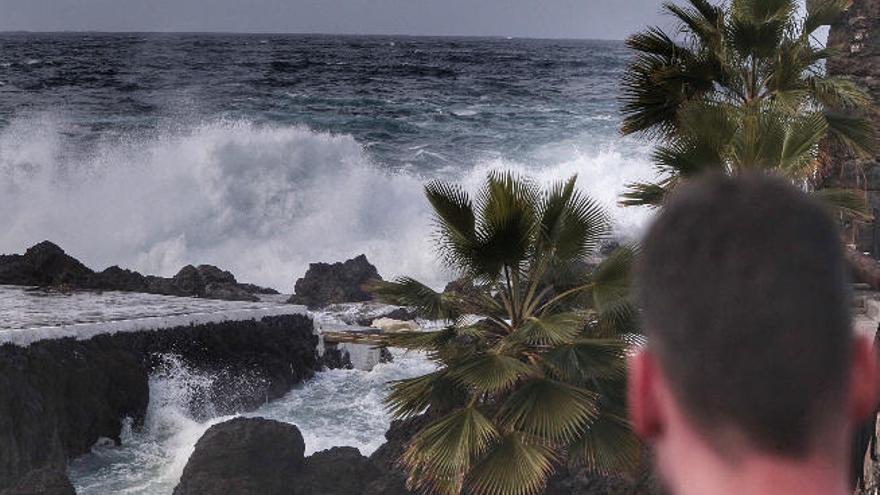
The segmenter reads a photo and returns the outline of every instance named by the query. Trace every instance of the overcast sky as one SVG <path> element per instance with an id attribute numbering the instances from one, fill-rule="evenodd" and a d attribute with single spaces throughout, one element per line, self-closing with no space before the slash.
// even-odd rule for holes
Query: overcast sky
<path id="1" fill-rule="evenodd" d="M 620 39 L 648 24 L 669 23 L 659 13 L 661 0 L 0 0 L 0 30 L 63 31 L 194 31 L 450 35 L 513 36 L 533 37 Z"/>

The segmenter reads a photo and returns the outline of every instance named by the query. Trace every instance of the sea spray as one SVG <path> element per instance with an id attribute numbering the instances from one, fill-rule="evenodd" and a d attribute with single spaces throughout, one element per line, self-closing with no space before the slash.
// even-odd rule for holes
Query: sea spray
<path id="1" fill-rule="evenodd" d="M 439 288 L 452 277 L 438 265 L 432 245 L 429 207 L 423 197 L 422 184 L 434 175 L 388 171 L 374 164 L 353 137 L 315 132 L 303 127 L 258 125 L 244 121 L 221 121 L 142 137 L 131 135 L 102 144 L 86 155 L 64 153 L 64 125 L 44 115 L 36 121 L 17 121 L 0 132 L 0 208 L 6 221 L 0 236 L 0 252 L 16 252 L 47 237 L 98 270 L 115 263 L 147 273 L 169 276 L 188 263 L 211 263 L 231 270 L 241 280 L 289 291 L 311 261 L 342 261 L 364 252 L 385 277 L 408 274 Z M 580 186 L 613 210 L 622 233 L 631 233 L 643 223 L 644 209 L 619 210 L 614 204 L 625 183 L 647 176 L 642 149 L 562 143 L 539 163 L 524 163 L 500 159 L 477 162 L 464 169 L 446 168 L 435 173 L 439 178 L 461 182 L 474 191 L 490 170 L 514 170 L 548 183 L 578 173 Z"/>
<path id="2" fill-rule="evenodd" d="M 72 463 L 69 473 L 79 495 L 102 495 L 108 493 L 123 493 L 135 495 L 170 495 L 176 485 L 196 442 L 209 427 L 234 416 L 220 416 L 201 421 L 194 419 L 190 410 L 195 399 L 206 396 L 204 391 L 210 388 L 213 378 L 191 368 L 173 356 L 166 356 L 164 365 L 150 379 L 150 403 L 143 427 L 134 429 L 122 436 L 122 445 L 117 447 L 101 447 Z M 350 370 L 334 370 L 321 372 L 301 387 L 247 415 L 264 417 L 298 425 L 306 442 L 306 455 L 335 446 L 345 445 L 355 447 L 368 456 L 384 442 L 384 434 L 391 422 L 382 403 L 387 394 L 389 382 L 428 373 L 435 369 L 435 365 L 419 353 L 393 350 L 394 362 L 377 365 L 372 371 Z"/>

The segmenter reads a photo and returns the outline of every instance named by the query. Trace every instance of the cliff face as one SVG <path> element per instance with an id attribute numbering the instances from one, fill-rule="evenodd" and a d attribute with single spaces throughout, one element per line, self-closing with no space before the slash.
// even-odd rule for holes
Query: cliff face
<path id="1" fill-rule="evenodd" d="M 123 418 L 128 417 L 139 423 L 145 416 L 149 399 L 148 377 L 152 369 L 161 365 L 162 355 L 173 354 L 193 368 L 217 376 L 205 398 L 221 414 L 252 409 L 287 392 L 295 385 L 312 376 L 319 366 L 316 349 L 318 338 L 314 333 L 312 320 L 302 315 L 267 316 L 259 320 L 230 321 L 148 331 L 102 335 L 81 341 L 70 338 L 40 341 L 24 347 L 9 344 L 0 346 L 0 491 L 33 470 L 46 467 L 64 469 L 70 459 L 88 452 L 93 444 L 103 437 L 119 441 Z M 199 415 L 198 404 L 191 404 L 195 414 Z M 242 386 L 241 377 L 247 377 L 247 387 Z"/>
<path id="2" fill-rule="evenodd" d="M 827 70 L 829 74 L 851 78 L 871 95 L 875 104 L 872 117 L 876 128 L 880 129 L 880 58 L 880 0 L 853 0 L 845 15 L 831 26 L 827 44 L 837 52 L 827 60 Z M 828 149 L 826 158 L 834 175 L 828 185 L 856 188 L 867 191 L 869 205 L 876 217 L 880 211 L 880 155 L 866 160 L 857 160 L 841 150 Z M 869 222 L 853 225 L 853 239 L 859 251 L 871 251 L 875 257 L 880 257 L 880 223 Z"/>

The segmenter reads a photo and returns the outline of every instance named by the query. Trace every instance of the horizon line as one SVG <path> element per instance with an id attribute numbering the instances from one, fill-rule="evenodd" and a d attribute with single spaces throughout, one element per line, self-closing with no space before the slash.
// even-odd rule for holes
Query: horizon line
<path id="1" fill-rule="evenodd" d="M 251 31 L 173 30 L 161 30 L 157 31 L 141 30 L 125 30 L 121 31 L 105 30 L 39 30 L 17 29 L 0 29 L 0 35 L 13 34 L 116 34 L 125 35 L 148 34 L 192 34 L 215 35 L 258 35 L 271 36 L 275 35 L 322 36 L 349 36 L 372 37 L 399 37 L 422 38 L 464 38 L 514 40 L 558 40 L 581 41 L 625 41 L 624 39 L 610 38 L 568 37 L 564 36 L 558 37 L 524 36 L 492 34 L 481 35 L 469 34 L 420 34 L 398 33 L 362 33 L 344 32 L 340 33 L 322 32 L 301 32 Z"/>

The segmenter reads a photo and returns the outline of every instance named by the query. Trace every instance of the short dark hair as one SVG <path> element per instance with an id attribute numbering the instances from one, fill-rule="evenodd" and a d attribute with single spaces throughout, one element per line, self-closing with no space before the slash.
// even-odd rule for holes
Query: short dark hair
<path id="1" fill-rule="evenodd" d="M 852 343 L 850 290 L 838 229 L 825 207 L 785 180 L 755 173 L 732 177 L 714 175 L 692 180 L 678 188 L 644 237 L 637 279 L 648 343 L 686 415 L 710 438 L 721 428 L 732 428 L 760 449 L 788 457 L 808 454 L 819 431 L 824 432 L 843 411 Z"/>

